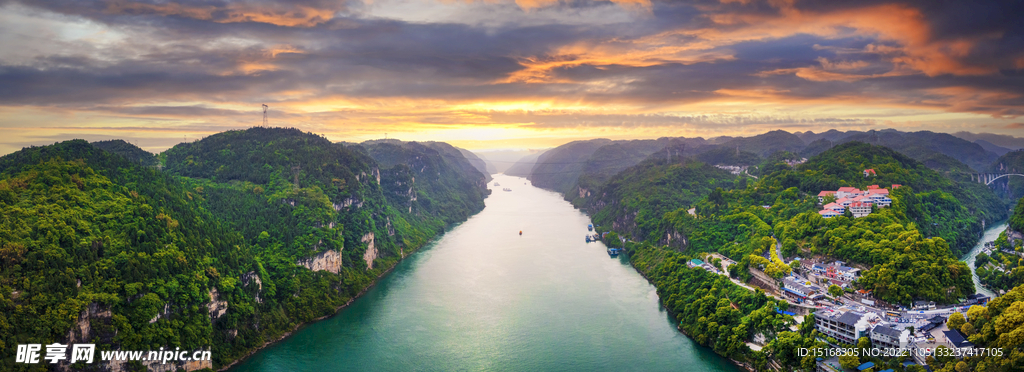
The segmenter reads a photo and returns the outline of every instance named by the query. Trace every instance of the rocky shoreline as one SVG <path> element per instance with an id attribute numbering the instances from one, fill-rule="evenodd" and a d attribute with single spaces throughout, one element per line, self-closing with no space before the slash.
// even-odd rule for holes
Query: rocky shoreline
<path id="1" fill-rule="evenodd" d="M 379 275 L 368 285 L 357 294 L 342 305 L 337 307 L 332 314 L 319 317 L 310 321 L 298 324 L 291 330 L 272 340 L 266 342 L 258 347 L 251 350 L 242 356 L 234 360 L 230 363 L 216 370 L 222 372 L 227 370 L 263 349 L 288 337 L 298 330 L 303 327 L 337 315 L 343 309 L 351 304 L 363 295 L 370 289 L 374 287 L 379 281 L 387 275 L 405 259 L 412 255 L 403 255 L 390 267 Z M 423 245 L 424 247 L 435 240 L 432 239 Z M 436 237 L 444 234 L 444 232 L 440 232 Z M 415 250 L 417 252 L 423 247 L 421 246 Z"/>

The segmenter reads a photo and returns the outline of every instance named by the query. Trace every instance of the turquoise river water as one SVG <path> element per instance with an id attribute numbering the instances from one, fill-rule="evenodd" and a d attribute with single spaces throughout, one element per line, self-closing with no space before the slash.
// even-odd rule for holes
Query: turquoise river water
<path id="1" fill-rule="evenodd" d="M 585 243 L 588 218 L 555 193 L 526 185 L 523 178 L 498 175 L 489 187 L 495 191 L 486 199 L 486 208 L 402 262 L 359 299 L 333 317 L 307 325 L 285 339 L 262 350 L 233 367 L 232 371 L 689 371 L 738 371 L 733 364 L 678 332 L 673 321 L 659 304 L 655 288 L 635 271 L 624 256 L 610 258 L 601 243 Z"/>

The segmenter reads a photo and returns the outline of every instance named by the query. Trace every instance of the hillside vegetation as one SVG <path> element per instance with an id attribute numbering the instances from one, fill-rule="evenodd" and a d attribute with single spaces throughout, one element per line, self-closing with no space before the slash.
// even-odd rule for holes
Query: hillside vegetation
<path id="1" fill-rule="evenodd" d="M 170 346 L 185 350 L 211 348 L 215 367 L 224 365 L 301 324 L 335 312 L 405 256 L 414 251 L 446 227 L 482 210 L 486 179 L 454 147 L 437 143 L 342 145 L 293 129 L 254 128 L 217 134 L 196 142 L 180 144 L 164 153 L 166 164 L 163 172 L 78 140 L 20 151 L 0 158 L 0 308 L 0 352 L 3 370 L 15 370 L 30 365 L 13 365 L 14 346 L 20 343 L 93 342 L 99 349 L 144 350 Z"/>
<path id="2" fill-rule="evenodd" d="M 859 284 L 886 301 L 905 304 L 915 299 L 928 299 L 946 303 L 954 302 L 974 291 L 969 269 L 957 259 L 959 251 L 951 244 L 959 244 L 964 250 L 972 246 L 981 227 L 981 219 L 998 220 L 1006 218 L 997 199 L 992 209 L 969 209 L 959 200 L 984 197 L 971 194 L 913 159 L 886 148 L 862 143 L 847 143 L 835 147 L 795 168 L 784 167 L 758 180 L 744 178 L 719 185 L 697 201 L 666 212 L 643 202 L 637 204 L 635 225 L 601 226 L 629 234 L 635 240 L 691 252 L 719 252 L 740 262 L 735 273 L 741 277 L 748 276 L 744 269 L 752 264 L 761 265 L 762 261 L 749 258 L 766 253 L 765 240 L 781 242 L 786 257 L 819 255 L 869 266 Z M 894 206 L 879 209 L 866 218 L 839 217 L 824 220 L 818 213 L 817 194 L 819 190 L 834 190 L 841 186 L 865 187 L 872 184 L 888 186 L 894 183 L 905 185 L 893 191 Z M 631 174 L 643 168 L 638 166 L 623 173 L 622 182 L 614 189 L 627 191 L 622 200 L 646 200 L 646 195 L 692 195 L 694 185 L 654 182 Z M 862 171 L 867 168 L 875 169 L 878 176 L 865 178 Z M 594 214 L 595 221 L 601 221 L 603 210 Z M 695 216 L 686 211 L 692 204 Z"/>

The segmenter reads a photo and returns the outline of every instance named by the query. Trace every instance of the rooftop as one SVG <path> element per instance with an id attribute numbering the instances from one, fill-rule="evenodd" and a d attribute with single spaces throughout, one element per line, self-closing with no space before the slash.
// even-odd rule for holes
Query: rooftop
<path id="1" fill-rule="evenodd" d="M 856 324 L 860 319 L 864 315 L 857 312 L 850 311 L 843 314 L 837 321 L 844 324 L 852 326 Z"/>
<path id="2" fill-rule="evenodd" d="M 955 330 L 948 330 L 942 332 L 950 342 L 953 345 L 958 348 L 968 348 L 974 346 L 971 342 L 967 341 L 963 335 L 959 331 Z"/>
<path id="3" fill-rule="evenodd" d="M 876 327 L 872 331 L 873 333 L 877 333 L 888 336 L 894 338 L 899 338 L 902 333 L 902 331 L 897 330 L 885 325 L 881 325 Z"/>

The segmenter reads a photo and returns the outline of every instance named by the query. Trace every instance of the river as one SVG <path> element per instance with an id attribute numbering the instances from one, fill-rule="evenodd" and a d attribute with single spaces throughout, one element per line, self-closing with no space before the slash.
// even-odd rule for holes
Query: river
<path id="1" fill-rule="evenodd" d="M 676 331 L 675 323 L 659 304 L 656 290 L 630 266 L 626 257 L 610 258 L 601 243 L 584 243 L 589 219 L 555 193 L 526 185 L 523 178 L 497 175 L 485 209 L 400 263 L 374 287 L 335 316 L 303 327 L 287 338 L 259 352 L 232 368 L 232 371 L 462 371 L 469 370 L 530 371 L 575 370 L 592 371 L 738 371 L 732 363 Z"/>
<path id="2" fill-rule="evenodd" d="M 996 297 L 995 293 L 982 286 L 976 273 L 974 265 L 976 257 L 984 248 L 984 244 L 987 242 L 993 241 L 1007 228 L 1008 224 L 1007 221 L 985 230 L 982 237 L 977 244 L 962 260 L 967 263 L 971 270 L 974 284 L 976 288 L 976 292 L 983 294 L 992 298 Z"/>

